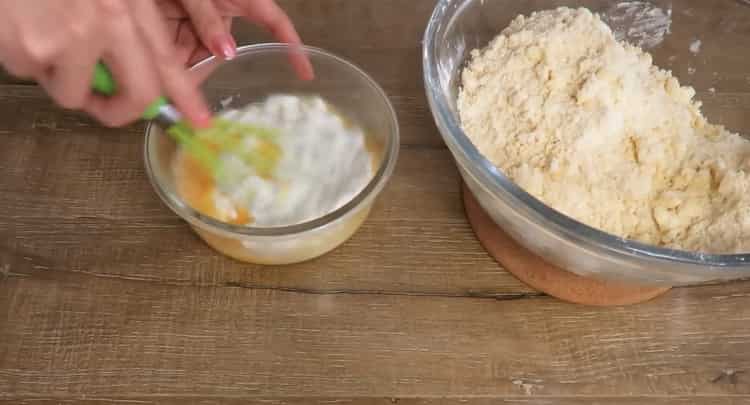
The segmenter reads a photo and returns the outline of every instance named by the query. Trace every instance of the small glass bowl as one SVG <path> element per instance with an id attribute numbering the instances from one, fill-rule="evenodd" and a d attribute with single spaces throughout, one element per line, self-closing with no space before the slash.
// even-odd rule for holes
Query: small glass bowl
<path id="1" fill-rule="evenodd" d="M 399 128 L 395 112 L 384 91 L 362 70 L 350 63 L 325 51 L 310 47 L 293 47 L 282 44 L 259 44 L 239 48 L 237 57 L 230 61 L 209 58 L 193 67 L 192 73 L 205 79 L 201 87 L 215 113 L 230 108 L 241 108 L 251 103 L 261 101 L 273 94 L 317 95 L 322 97 L 345 117 L 361 126 L 367 135 L 370 149 L 374 155 L 374 176 L 362 191 L 342 207 L 322 217 L 303 223 L 289 226 L 260 228 L 228 224 L 202 214 L 191 207 L 177 194 L 172 164 L 178 148 L 174 141 L 156 124 L 150 124 L 146 131 L 145 154 L 146 170 L 157 193 L 167 206 L 189 223 L 202 239 L 219 252 L 243 262 L 272 265 L 291 264 L 313 259 L 331 251 L 350 238 L 366 219 L 376 198 L 392 175 L 397 159 L 399 147 Z M 290 58 L 299 57 L 301 53 L 307 54 L 315 73 L 314 80 L 301 80 L 290 62 Z"/>

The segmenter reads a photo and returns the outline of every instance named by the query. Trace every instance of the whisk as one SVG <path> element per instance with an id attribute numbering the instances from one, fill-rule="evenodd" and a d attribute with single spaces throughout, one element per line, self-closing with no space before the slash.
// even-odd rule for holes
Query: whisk
<path id="1" fill-rule="evenodd" d="M 275 141 L 277 134 L 275 130 L 255 126 L 220 118 L 214 118 L 211 126 L 205 129 L 194 129 L 183 120 L 178 110 L 164 97 L 160 97 L 151 104 L 142 115 L 143 120 L 154 120 L 160 123 L 171 137 L 206 169 L 210 171 L 215 179 L 224 176 L 221 155 L 231 154 L 240 159 L 260 175 L 267 177 L 271 176 L 281 156 L 281 150 Z M 117 93 L 117 85 L 109 69 L 102 63 L 97 63 L 91 88 L 102 95 L 111 96 Z M 250 149 L 238 147 L 249 137 L 255 138 L 254 147 Z"/>

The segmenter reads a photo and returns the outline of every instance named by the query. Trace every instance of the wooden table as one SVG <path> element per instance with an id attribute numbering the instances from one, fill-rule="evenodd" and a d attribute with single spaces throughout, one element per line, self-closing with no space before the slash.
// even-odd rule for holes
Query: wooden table
<path id="1" fill-rule="evenodd" d="M 391 96 L 401 120 L 403 143 L 398 169 L 366 225 L 351 241 L 333 253 L 312 263 L 280 268 L 267 268 L 241 264 L 215 254 L 155 197 L 145 175 L 142 160 L 142 126 L 106 131 L 84 116 L 57 110 L 37 87 L 5 81 L 0 90 L 0 374 L 0 404 L 82 403 L 87 404 L 248 404 L 438 404 L 460 399 L 466 404 L 750 404 L 750 283 L 737 283 L 677 289 L 651 303 L 625 308 L 600 309 L 575 306 L 535 293 L 498 267 L 478 244 L 463 214 L 457 171 L 436 130 L 424 97 L 421 75 L 420 39 L 434 0 L 284 0 L 306 41 L 350 58 L 370 72 Z M 246 43 L 267 38 L 244 26 L 238 33 Z"/>

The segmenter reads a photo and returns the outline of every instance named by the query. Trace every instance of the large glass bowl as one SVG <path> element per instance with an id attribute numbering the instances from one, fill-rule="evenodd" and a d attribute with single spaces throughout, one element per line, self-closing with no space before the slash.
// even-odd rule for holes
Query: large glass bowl
<path id="1" fill-rule="evenodd" d="M 251 103 L 260 102 L 272 94 L 319 95 L 347 119 L 362 127 L 368 138 L 368 146 L 373 156 L 374 175 L 364 189 L 345 205 L 322 217 L 303 223 L 290 226 L 261 228 L 227 224 L 198 212 L 183 200 L 177 191 L 172 165 L 178 148 L 174 141 L 155 124 L 149 125 L 146 132 L 145 155 L 147 172 L 157 193 L 170 209 L 188 222 L 209 245 L 224 254 L 241 261 L 259 264 L 281 265 L 305 261 L 327 253 L 351 237 L 366 219 L 377 196 L 382 190 L 394 170 L 399 148 L 399 129 L 395 113 L 386 94 L 365 72 L 348 62 L 325 51 L 311 47 L 295 48 L 280 44 L 259 44 L 239 48 L 237 57 L 230 61 L 211 58 L 196 65 L 191 72 L 203 81 L 202 89 L 211 107 L 217 112 L 229 108 L 241 108 Z M 307 55 L 315 72 L 314 80 L 303 80 L 290 62 L 303 53 Z"/>
<path id="2" fill-rule="evenodd" d="M 480 154 L 460 127 L 456 104 L 457 91 L 460 85 L 460 73 L 470 51 L 485 46 L 518 15 L 560 6 L 585 7 L 602 14 L 620 37 L 643 46 L 654 55 L 655 64 L 673 71 L 683 84 L 693 85 L 704 104 L 704 111 L 710 120 L 741 133 L 750 133 L 750 123 L 743 105 L 750 94 L 750 83 L 746 73 L 750 65 L 750 53 L 744 48 L 750 41 L 750 8 L 744 0 L 655 0 L 651 1 L 553 0 L 439 0 L 429 23 L 423 40 L 423 67 L 427 96 L 438 128 L 455 159 L 464 182 L 493 220 L 520 244 L 550 263 L 579 275 L 656 286 L 673 286 L 750 277 L 750 254 L 712 255 L 660 248 L 616 237 L 585 225 L 552 209 L 517 186 Z"/>

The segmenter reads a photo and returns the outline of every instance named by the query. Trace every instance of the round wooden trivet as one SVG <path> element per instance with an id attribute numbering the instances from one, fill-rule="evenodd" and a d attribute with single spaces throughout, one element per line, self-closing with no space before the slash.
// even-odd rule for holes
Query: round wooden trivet
<path id="1" fill-rule="evenodd" d="M 669 291 L 670 287 L 649 287 L 616 283 L 583 277 L 551 265 L 522 247 L 502 230 L 489 216 L 478 203 L 472 193 L 463 185 L 463 196 L 466 214 L 481 244 L 504 268 L 530 287 L 562 300 L 579 304 L 595 306 L 617 306 L 637 304 L 650 300 Z"/>

